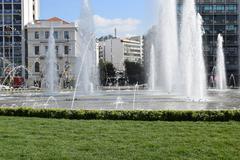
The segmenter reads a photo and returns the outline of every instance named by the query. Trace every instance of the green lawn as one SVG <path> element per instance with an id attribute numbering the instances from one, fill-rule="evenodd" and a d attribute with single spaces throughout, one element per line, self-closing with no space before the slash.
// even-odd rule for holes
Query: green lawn
<path id="1" fill-rule="evenodd" d="M 211 159 L 221 160 L 222 159 L 226 160 L 234 159 L 239 160 L 240 156 L 240 122 L 221 122 L 217 123 L 199 122 L 150 122 L 116 121 L 81 121 L 61 120 L 49 119 L 27 118 L 5 117 L 0 117 L 0 160 L 9 160 L 13 159 L 20 160 L 66 160 L 70 159 L 77 160 L 151 160 L 172 160 L 177 159 L 181 160 L 188 159 L 200 159 L 204 160 Z"/>

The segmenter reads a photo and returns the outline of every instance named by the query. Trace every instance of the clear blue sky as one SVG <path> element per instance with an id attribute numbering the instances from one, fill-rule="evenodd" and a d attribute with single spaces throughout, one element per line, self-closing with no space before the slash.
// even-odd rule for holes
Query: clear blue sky
<path id="1" fill-rule="evenodd" d="M 106 34 L 111 31 L 113 27 L 119 28 L 119 34 L 123 36 L 128 34 L 132 35 L 133 34 L 141 34 L 145 32 L 149 27 L 151 23 L 151 16 L 147 11 L 151 10 L 150 8 L 151 4 L 147 3 L 153 0 L 92 0 L 92 6 L 94 14 L 104 20 L 103 24 L 97 24 L 95 29 L 99 30 L 100 34 Z M 79 18 L 80 12 L 80 0 L 40 0 L 41 6 L 41 14 L 40 18 L 43 19 L 49 18 L 55 16 L 62 18 L 68 21 L 74 21 Z"/>

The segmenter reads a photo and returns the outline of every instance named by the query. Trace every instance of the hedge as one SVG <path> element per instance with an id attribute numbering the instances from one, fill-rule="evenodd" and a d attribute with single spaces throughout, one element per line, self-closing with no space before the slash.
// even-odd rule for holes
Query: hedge
<path id="1" fill-rule="evenodd" d="M 212 111 L 107 111 L 85 110 L 75 110 L 53 109 L 43 109 L 21 108 L 0 108 L 0 116 L 10 116 L 27 117 L 50 118 L 60 119 L 83 120 L 123 120 L 146 121 L 240 121 L 240 110 L 234 110 Z"/>

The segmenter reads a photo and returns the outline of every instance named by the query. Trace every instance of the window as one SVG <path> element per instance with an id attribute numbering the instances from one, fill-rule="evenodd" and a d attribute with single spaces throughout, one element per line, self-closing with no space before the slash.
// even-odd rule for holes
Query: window
<path id="1" fill-rule="evenodd" d="M 35 32 L 35 39 L 39 39 L 39 32 Z"/>
<path id="2" fill-rule="evenodd" d="M 226 21 L 229 23 L 235 23 L 236 24 L 238 20 L 238 16 L 236 15 L 228 15 Z"/>
<path id="3" fill-rule="evenodd" d="M 57 39 L 58 39 L 58 32 L 56 31 L 54 31 L 54 38 Z"/>
<path id="4" fill-rule="evenodd" d="M 56 46 L 55 49 L 56 50 L 56 54 L 60 53 L 59 52 L 59 46 Z"/>
<path id="5" fill-rule="evenodd" d="M 35 46 L 35 55 L 39 55 L 40 54 L 40 50 L 39 46 Z"/>
<path id="6" fill-rule="evenodd" d="M 204 13 L 211 12 L 213 10 L 212 5 L 204 5 L 202 6 L 202 10 Z"/>
<path id="7" fill-rule="evenodd" d="M 21 16 L 19 15 L 14 15 L 13 18 L 14 24 L 21 24 Z"/>
<path id="8" fill-rule="evenodd" d="M 220 33 L 224 34 L 225 32 L 226 27 L 223 25 L 219 25 L 215 26 L 214 30 L 214 34 L 219 34 Z"/>
<path id="9" fill-rule="evenodd" d="M 47 55 L 48 50 L 48 46 L 45 46 L 45 52 Z"/>
<path id="10" fill-rule="evenodd" d="M 238 30 L 238 29 L 237 25 L 226 25 L 226 32 L 232 34 L 236 34 Z"/>
<path id="11" fill-rule="evenodd" d="M 49 31 L 46 31 L 45 34 L 45 39 L 48 39 L 49 37 Z"/>
<path id="12" fill-rule="evenodd" d="M 66 40 L 70 39 L 69 32 L 70 31 L 64 31 L 64 39 L 68 39 Z"/>
<path id="13" fill-rule="evenodd" d="M 214 11 L 219 12 L 224 12 L 225 10 L 225 5 L 214 5 L 213 8 Z"/>
<path id="14" fill-rule="evenodd" d="M 225 16 L 223 15 L 218 15 L 214 16 L 214 19 L 215 23 L 220 24 L 225 24 Z"/>
<path id="15" fill-rule="evenodd" d="M 227 54 L 229 56 L 234 56 L 238 55 L 238 48 L 236 47 L 226 47 L 225 50 L 225 54 Z"/>
<path id="16" fill-rule="evenodd" d="M 227 45 L 228 44 L 235 45 L 238 43 L 238 36 L 234 35 L 230 35 L 232 36 L 227 36 L 225 41 Z"/>
<path id="17" fill-rule="evenodd" d="M 229 12 L 237 12 L 237 5 L 226 5 L 226 11 Z"/>
<path id="18" fill-rule="evenodd" d="M 69 54 L 69 46 L 65 46 L 64 49 L 64 54 L 67 55 Z"/>
<path id="19" fill-rule="evenodd" d="M 40 72 L 40 64 L 41 63 L 37 62 L 35 64 L 35 72 L 38 73 Z"/>
<path id="20" fill-rule="evenodd" d="M 12 24 L 12 16 L 10 15 L 4 15 L 4 23 L 6 24 L 10 24 L 8 25 Z"/>

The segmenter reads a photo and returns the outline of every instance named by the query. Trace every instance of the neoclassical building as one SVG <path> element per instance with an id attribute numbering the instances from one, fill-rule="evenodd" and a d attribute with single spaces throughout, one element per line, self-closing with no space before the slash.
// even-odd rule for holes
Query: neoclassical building
<path id="1" fill-rule="evenodd" d="M 28 86 L 35 86 L 44 87 L 45 83 L 47 66 L 46 63 L 46 54 L 48 50 L 48 40 L 50 32 L 51 27 L 55 28 L 54 29 L 54 34 L 56 45 L 57 64 L 59 80 L 59 85 L 62 88 L 70 87 L 74 83 L 74 79 L 73 70 L 76 58 L 75 54 L 78 46 L 77 37 L 77 28 L 75 23 L 70 23 L 56 17 L 45 20 L 38 20 L 33 23 L 29 23 L 26 28 L 27 32 L 27 64 L 29 72 L 27 82 Z"/>

